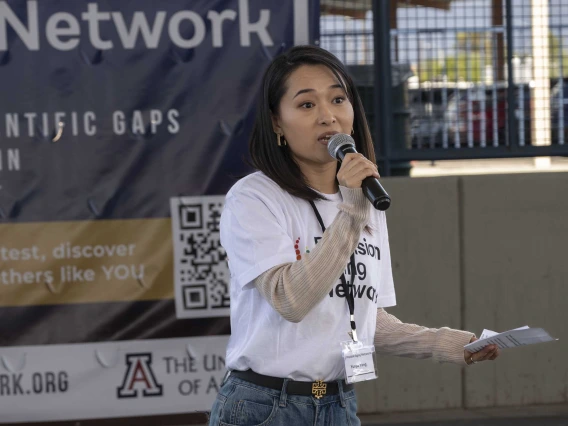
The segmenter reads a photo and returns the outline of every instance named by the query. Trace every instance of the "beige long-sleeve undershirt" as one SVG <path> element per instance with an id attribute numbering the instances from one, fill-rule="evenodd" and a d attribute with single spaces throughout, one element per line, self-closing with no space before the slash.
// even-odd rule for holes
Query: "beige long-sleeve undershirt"
<path id="1" fill-rule="evenodd" d="M 349 258 L 356 248 L 361 233 L 368 221 L 370 206 L 361 189 L 339 188 L 344 201 L 338 206 L 339 212 L 334 220 L 324 233 L 322 239 L 310 253 L 305 254 L 301 260 L 276 266 L 263 273 L 254 280 L 255 286 L 275 310 L 287 320 L 293 322 L 300 322 L 313 307 L 325 298 L 342 273 Z M 438 362 L 448 362 L 466 365 L 463 346 L 469 342 L 473 334 L 468 332 L 445 327 L 438 329 L 403 323 L 380 307 L 377 311 L 374 342 L 378 353 L 415 358 L 430 358 Z"/>

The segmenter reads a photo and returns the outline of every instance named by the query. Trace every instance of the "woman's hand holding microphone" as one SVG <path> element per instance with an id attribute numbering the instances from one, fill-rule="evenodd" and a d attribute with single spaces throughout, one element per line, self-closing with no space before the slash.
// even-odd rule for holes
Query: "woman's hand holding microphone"
<path id="1" fill-rule="evenodd" d="M 377 167 L 374 163 L 369 160 L 359 153 L 348 153 L 343 160 L 340 168 L 337 174 L 337 178 L 340 185 L 349 188 L 361 188 L 362 182 L 366 177 L 373 176 L 377 178 L 380 178 Z"/>

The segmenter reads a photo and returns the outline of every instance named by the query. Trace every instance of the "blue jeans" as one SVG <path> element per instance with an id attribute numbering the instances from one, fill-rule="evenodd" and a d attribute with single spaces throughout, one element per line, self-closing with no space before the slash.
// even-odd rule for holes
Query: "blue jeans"
<path id="1" fill-rule="evenodd" d="M 330 426 L 360 426 L 360 422 L 356 414 L 357 406 L 355 391 L 343 392 L 343 381 L 339 381 L 339 394 L 326 396 L 319 399 L 309 396 L 290 395 L 285 392 L 288 380 L 284 381 L 282 390 L 276 390 L 256 385 L 235 377 L 230 377 L 223 383 L 211 411 L 209 426 L 301 426 L 305 425 Z"/>

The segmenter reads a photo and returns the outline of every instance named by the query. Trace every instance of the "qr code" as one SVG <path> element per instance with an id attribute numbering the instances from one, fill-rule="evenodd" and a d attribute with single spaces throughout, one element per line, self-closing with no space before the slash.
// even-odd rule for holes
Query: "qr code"
<path id="1" fill-rule="evenodd" d="M 226 254 L 220 243 L 220 232 L 219 227 L 221 214 L 224 203 L 225 196 L 172 197 L 170 203 L 172 222 L 172 234 L 174 249 L 174 267 L 176 314 L 178 318 L 194 318 L 228 316 L 230 304 L 229 291 L 229 272 Z"/>

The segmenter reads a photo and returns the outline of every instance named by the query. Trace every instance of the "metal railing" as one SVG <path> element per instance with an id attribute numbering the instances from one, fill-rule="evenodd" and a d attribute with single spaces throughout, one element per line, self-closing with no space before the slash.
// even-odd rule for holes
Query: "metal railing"
<path id="1" fill-rule="evenodd" d="M 415 0 L 359 2 L 356 11 L 351 1 L 322 1 L 321 46 L 335 53 L 351 70 L 360 92 L 378 143 L 378 154 L 383 163 L 383 174 L 389 175 L 394 164 L 410 160 L 421 160 L 568 155 L 568 2 L 561 0 L 480 0 L 440 1 Z"/>

